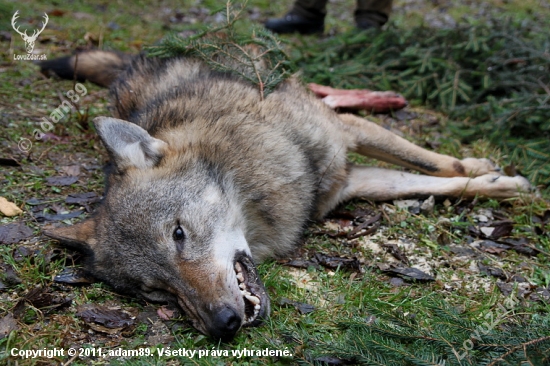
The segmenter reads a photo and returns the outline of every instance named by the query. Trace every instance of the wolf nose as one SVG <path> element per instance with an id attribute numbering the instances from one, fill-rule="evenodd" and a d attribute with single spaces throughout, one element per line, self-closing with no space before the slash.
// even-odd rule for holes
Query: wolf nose
<path id="1" fill-rule="evenodd" d="M 210 335 L 215 338 L 220 339 L 223 341 L 228 341 L 232 340 L 239 329 L 242 323 L 242 319 L 235 310 L 229 307 L 225 307 L 215 315 L 213 321 L 213 329 Z"/>

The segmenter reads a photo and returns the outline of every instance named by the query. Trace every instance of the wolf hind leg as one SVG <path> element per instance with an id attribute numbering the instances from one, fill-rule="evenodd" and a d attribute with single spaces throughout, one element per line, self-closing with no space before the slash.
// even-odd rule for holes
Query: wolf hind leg
<path id="1" fill-rule="evenodd" d="M 492 173 L 479 176 L 474 178 L 466 177 L 438 177 L 373 167 L 351 165 L 348 171 L 348 178 L 347 183 L 340 192 L 339 202 L 343 202 L 352 198 L 362 198 L 375 201 L 382 201 L 410 197 L 427 197 L 431 195 L 438 197 L 458 197 L 471 198 L 478 196 L 500 199 L 515 197 L 531 191 L 531 185 L 525 178 L 520 176 L 510 177 Z"/>
<path id="2" fill-rule="evenodd" d="M 346 126 L 355 143 L 354 151 L 363 155 L 394 164 L 419 171 L 429 175 L 443 177 L 474 177 L 491 173 L 495 174 L 499 172 L 498 168 L 487 159 L 467 158 L 463 160 L 429 151 L 418 146 L 372 122 L 351 114 L 342 114 L 338 116 Z"/>

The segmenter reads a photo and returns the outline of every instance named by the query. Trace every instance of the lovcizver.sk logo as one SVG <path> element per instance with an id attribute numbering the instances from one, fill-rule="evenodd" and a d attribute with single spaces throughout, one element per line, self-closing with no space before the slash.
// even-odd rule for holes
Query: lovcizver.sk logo
<path id="1" fill-rule="evenodd" d="M 14 54 L 14 60 L 46 60 L 47 58 L 45 54 L 33 54 L 34 47 L 38 36 L 45 28 L 49 20 L 48 15 L 44 12 L 44 20 L 42 23 L 42 28 L 39 30 L 34 30 L 32 35 L 28 36 L 26 28 L 23 33 L 19 30 L 20 26 L 16 26 L 16 21 L 19 16 L 19 11 L 17 10 L 13 15 L 11 23 L 14 30 L 19 34 L 20 34 L 25 43 L 27 54 L 19 55 Z"/>

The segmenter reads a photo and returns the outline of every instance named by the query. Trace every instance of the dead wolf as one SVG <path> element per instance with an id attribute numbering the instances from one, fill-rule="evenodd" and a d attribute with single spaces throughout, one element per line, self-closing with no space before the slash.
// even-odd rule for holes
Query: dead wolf
<path id="1" fill-rule="evenodd" d="M 425 150 L 373 123 L 351 114 L 338 115 L 306 89 L 299 80 L 291 77 L 261 101 L 256 87 L 235 76 L 210 69 L 200 61 L 190 58 L 153 59 L 142 56 L 131 58 L 104 51 L 80 52 L 77 65 L 74 56 L 46 62 L 41 66 L 68 78 L 86 79 L 111 87 L 115 116 L 94 119 L 96 130 L 109 154 L 111 166 L 103 202 L 93 216 L 78 224 L 49 231 L 47 235 L 87 254 L 89 272 L 119 291 L 141 296 L 150 301 L 176 303 L 183 309 L 198 330 L 217 339 L 230 340 L 242 326 L 258 325 L 270 313 L 270 301 L 254 265 L 269 257 L 283 257 L 293 251 L 309 221 L 320 219 L 340 203 L 355 197 L 379 201 L 408 197 L 446 196 L 471 198 L 477 195 L 496 198 L 515 197 L 531 189 L 529 182 L 521 176 L 503 176 L 489 160 L 469 158 L 461 160 Z M 348 150 L 421 172 L 426 175 L 350 164 L 346 160 Z"/>

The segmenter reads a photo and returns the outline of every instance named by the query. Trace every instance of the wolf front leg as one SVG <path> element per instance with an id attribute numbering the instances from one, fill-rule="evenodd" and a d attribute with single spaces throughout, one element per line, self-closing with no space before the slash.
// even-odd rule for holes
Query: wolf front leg
<path id="1" fill-rule="evenodd" d="M 531 192 L 531 186 L 527 179 L 520 176 L 510 177 L 497 174 L 486 174 L 474 178 L 464 177 L 437 177 L 410 173 L 393 170 L 371 167 L 353 165 L 349 167 L 347 184 L 340 192 L 340 202 L 357 197 L 377 201 L 382 201 L 402 198 L 425 197 L 432 195 L 439 197 L 457 197 L 472 198 L 479 195 L 484 197 L 500 199 L 515 197 Z"/>
<path id="2" fill-rule="evenodd" d="M 374 123 L 351 114 L 341 114 L 340 117 L 355 144 L 353 150 L 358 153 L 373 158 L 419 171 L 429 175 L 443 177 L 474 177 L 484 175 L 489 173 L 498 174 L 499 169 L 487 159 L 466 158 L 462 160 L 449 156 L 436 153 L 422 148 L 404 139 Z"/>

